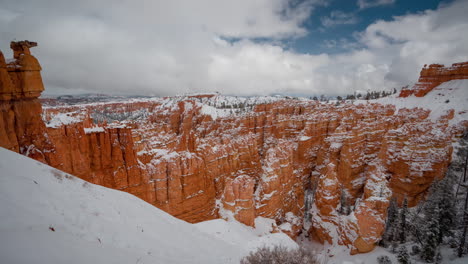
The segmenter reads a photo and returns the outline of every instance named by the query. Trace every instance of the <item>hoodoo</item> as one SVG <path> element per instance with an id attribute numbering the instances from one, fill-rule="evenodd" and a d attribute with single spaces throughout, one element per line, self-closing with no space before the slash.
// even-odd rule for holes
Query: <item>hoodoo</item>
<path id="1" fill-rule="evenodd" d="M 275 98 L 253 100 L 225 97 L 219 95 L 147 99 L 65 106 L 46 106 L 43 110 L 38 97 L 43 89 L 39 63 L 30 53 L 29 48 L 35 46 L 34 41 L 11 42 L 15 57 L 7 63 L 0 52 L 0 146 L 21 153 L 93 183 L 128 192 L 179 218 L 193 223 L 231 215 L 246 225 L 254 225 L 256 216 L 274 219 L 279 229 L 295 238 L 300 232 L 307 232 L 315 240 L 348 246 L 353 254 L 372 251 L 384 232 L 387 209 L 392 196 L 401 203 L 406 196 L 410 206 L 416 205 L 427 193 L 429 187 L 434 180 L 443 178 L 451 159 L 452 141 L 468 127 L 466 120 L 458 122 L 468 109 L 452 109 L 450 104 L 444 103 L 440 109 L 426 109 L 421 105 L 407 108 L 383 101 L 361 103 L 326 104 L 311 100 L 299 100 Z M 468 63 L 458 63 L 449 68 L 433 65 L 423 69 L 418 84 L 410 89 L 403 89 L 398 99 L 403 105 L 409 95 L 420 97 L 435 96 L 432 90 L 437 86 L 448 81 L 468 78 Z M 450 86 L 447 91 L 458 92 Z"/>
<path id="2" fill-rule="evenodd" d="M 9 60 L 7 64 L 4 57 L 0 50 L 0 111 L 1 115 L 0 122 L 0 146 L 20 153 L 46 163 L 53 163 L 48 153 L 54 150 L 47 137 L 46 128 L 41 118 L 42 110 L 41 104 L 38 99 L 44 88 L 40 73 L 41 67 L 37 59 L 31 55 L 29 48 L 37 46 L 36 42 L 20 41 L 18 42 L 11 42 L 11 47 L 14 53 L 14 58 Z"/>

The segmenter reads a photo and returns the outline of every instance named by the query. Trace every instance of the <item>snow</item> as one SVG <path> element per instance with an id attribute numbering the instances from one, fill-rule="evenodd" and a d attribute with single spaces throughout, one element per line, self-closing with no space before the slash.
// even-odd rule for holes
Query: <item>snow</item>
<path id="1" fill-rule="evenodd" d="M 2 263 L 45 263 L 49 264 L 58 263 L 141 263 L 238 263 L 242 256 L 259 246 L 278 243 L 291 247 L 298 247 L 293 241 L 283 233 L 269 234 L 272 219 L 256 219 L 257 228 L 253 229 L 234 221 L 214 220 L 194 225 L 175 218 L 138 198 L 127 193 L 95 185 L 8 150 L 0 148 L 0 209 L 0 258 Z"/>
<path id="2" fill-rule="evenodd" d="M 55 115 L 51 118 L 51 120 L 46 121 L 44 120 L 46 124 L 46 127 L 53 128 L 57 128 L 63 125 L 67 125 L 80 122 L 82 121 L 82 119 L 76 116 L 76 112 L 70 112 L 66 113 L 59 113 Z"/>
<path id="3" fill-rule="evenodd" d="M 102 127 L 91 127 L 89 128 L 84 128 L 85 133 L 87 134 L 94 133 L 98 133 L 105 132 L 105 129 Z"/>
<path id="4" fill-rule="evenodd" d="M 231 111 L 230 109 L 218 109 L 214 107 L 204 104 L 203 104 L 201 108 L 201 112 L 202 114 L 211 116 L 213 120 L 215 120 L 219 117 L 226 117 L 230 115 Z"/>
<path id="5" fill-rule="evenodd" d="M 295 242 L 284 233 L 271 233 L 275 225 L 275 221 L 271 219 L 260 217 L 255 218 L 255 228 L 249 227 L 231 219 L 228 220 L 218 219 L 202 222 L 194 225 L 201 231 L 207 233 L 225 241 L 232 245 L 233 248 L 240 248 L 241 252 L 241 255 L 246 255 L 253 250 L 259 247 L 265 246 L 280 245 L 290 249 L 297 249 L 298 247 L 297 243 Z"/>
<path id="6" fill-rule="evenodd" d="M 447 114 L 449 110 L 454 109 L 455 111 L 455 115 L 454 119 L 450 121 L 450 124 L 456 124 L 463 120 L 468 120 L 468 79 L 463 80 L 454 80 L 443 83 L 435 88 L 423 97 L 410 96 L 406 98 L 401 98 L 392 96 L 381 98 L 376 100 L 372 100 L 372 102 L 384 104 L 392 104 L 396 106 L 397 110 L 404 108 L 412 108 L 419 107 L 425 109 L 431 110 L 429 118 L 436 122 L 439 117 Z"/>
<path id="7" fill-rule="evenodd" d="M 375 248 L 374 250 L 368 253 L 364 254 L 350 255 L 349 253 L 349 249 L 343 246 L 334 246 L 327 249 L 321 256 L 319 253 L 319 259 L 328 260 L 326 264 L 373 264 L 377 263 L 377 257 L 385 255 L 391 259 L 392 263 L 398 263 L 396 256 L 389 252 L 385 249 L 380 247 Z M 329 255 L 323 254 L 327 251 Z M 332 255 L 334 257 L 328 257 Z"/>
<path id="8" fill-rule="evenodd" d="M 381 256 L 388 256 L 392 263 L 399 263 L 397 260 L 397 253 L 393 253 L 388 249 L 380 247 L 376 247 L 373 251 L 362 254 L 350 255 L 348 247 L 336 245 L 333 246 L 328 244 L 323 245 L 314 241 L 310 241 L 306 238 L 300 237 L 298 242 L 304 247 L 314 252 L 320 263 L 335 264 L 373 264 L 377 263 L 377 258 Z M 455 257 L 452 249 L 442 245 L 441 252 L 443 258 L 441 263 L 462 264 L 468 263 L 468 255 L 461 258 Z M 418 264 L 428 263 L 423 261 L 416 256 L 410 256 L 411 263 Z M 406 246 L 409 252 L 411 252 L 411 246 L 407 242 Z"/>

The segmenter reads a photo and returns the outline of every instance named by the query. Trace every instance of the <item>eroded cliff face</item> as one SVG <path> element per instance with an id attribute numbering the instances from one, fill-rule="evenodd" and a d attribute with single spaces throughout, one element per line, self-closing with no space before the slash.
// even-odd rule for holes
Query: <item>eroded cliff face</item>
<path id="1" fill-rule="evenodd" d="M 464 62 L 460 63 L 455 63 L 450 67 L 446 67 L 441 64 L 432 64 L 428 66 L 424 64 L 424 68 L 420 71 L 420 77 L 417 83 L 412 87 L 407 87 L 401 90 L 400 97 L 407 97 L 413 95 L 418 97 L 422 97 L 432 90 L 437 86 L 444 82 L 457 79 L 468 79 L 468 62 Z"/>
<path id="2" fill-rule="evenodd" d="M 428 188 L 434 179 L 443 177 L 451 157 L 452 141 L 466 126 L 455 126 L 450 123 L 455 113 L 450 111 L 435 119 L 429 117 L 430 111 L 419 108 L 397 109 L 394 105 L 373 103 L 355 104 L 324 104 L 315 101 L 271 98 L 263 101 L 242 100 L 213 95 L 173 98 L 144 99 L 121 102 L 49 107 L 42 109 L 37 97 L 42 87 L 37 60 L 29 58 L 26 64 L 18 59 L 7 65 L 0 55 L 1 110 L 0 129 L 0 145 L 32 157 L 91 182 L 131 193 L 181 219 L 191 222 L 198 222 L 221 217 L 233 217 L 246 225 L 254 225 L 257 216 L 275 219 L 278 229 L 294 237 L 301 232 L 308 232 L 315 239 L 349 246 L 353 253 L 367 252 L 373 249 L 383 233 L 389 200 L 393 195 L 400 201 L 407 197 L 411 207 L 423 199 Z M 12 43 L 16 58 L 29 57 L 29 44 L 21 45 Z M 456 79 L 466 74 L 445 74 Z M 432 78 L 430 72 L 425 74 L 426 81 Z"/>

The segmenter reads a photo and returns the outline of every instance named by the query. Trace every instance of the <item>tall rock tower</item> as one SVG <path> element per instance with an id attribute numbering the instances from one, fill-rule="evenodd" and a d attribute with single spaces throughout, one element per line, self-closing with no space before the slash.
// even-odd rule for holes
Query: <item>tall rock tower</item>
<path id="1" fill-rule="evenodd" d="M 37 46 L 36 42 L 26 41 L 11 42 L 10 46 L 13 51 L 14 57 L 6 61 L 0 50 L 0 146 L 31 157 L 40 161 L 46 162 L 48 160 L 43 150 L 52 150 L 52 146 L 48 140 L 45 126 L 41 118 L 42 108 L 38 98 L 44 89 L 44 87 L 40 73 L 41 67 L 37 59 L 31 55 L 30 48 Z"/>

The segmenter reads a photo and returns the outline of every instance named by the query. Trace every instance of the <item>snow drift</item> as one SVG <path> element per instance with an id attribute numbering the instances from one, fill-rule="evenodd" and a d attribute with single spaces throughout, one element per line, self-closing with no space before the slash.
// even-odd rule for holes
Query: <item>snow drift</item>
<path id="1" fill-rule="evenodd" d="M 235 222 L 207 222 L 198 227 L 173 217 L 151 205 L 132 195 L 92 184 L 16 153 L 0 148 L 0 220 L 0 258 L 3 263 L 136 263 L 238 263 L 241 257 L 257 246 L 272 243 L 282 244 L 289 247 L 298 246 L 284 234 L 275 234 L 274 243 L 264 239 L 259 232 L 251 228 Z M 213 236 L 207 233 L 227 233 L 231 233 L 227 241 L 223 241 L 221 236 Z"/>

